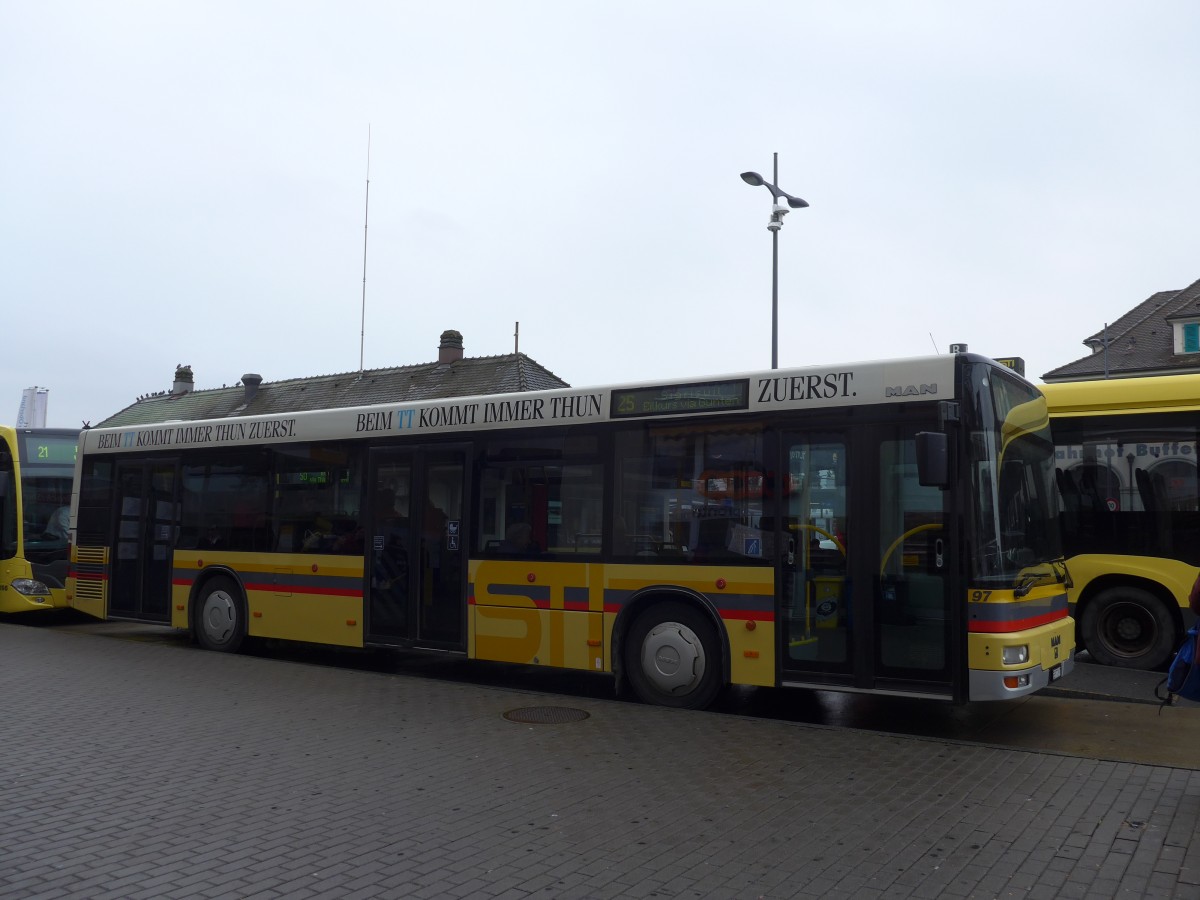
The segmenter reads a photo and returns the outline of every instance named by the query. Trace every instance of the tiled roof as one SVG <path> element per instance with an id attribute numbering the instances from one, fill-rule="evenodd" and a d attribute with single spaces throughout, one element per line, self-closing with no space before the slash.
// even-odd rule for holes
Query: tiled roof
<path id="1" fill-rule="evenodd" d="M 1094 353 L 1045 373 L 1042 377 L 1045 382 L 1081 380 L 1106 377 L 1124 377 L 1200 370 L 1200 354 L 1175 354 L 1172 319 L 1183 316 L 1200 316 L 1200 280 L 1185 289 L 1156 293 L 1103 329 L 1082 342 L 1093 349 Z M 1107 339 L 1107 356 L 1103 351 Z"/>
<path id="2" fill-rule="evenodd" d="M 177 420 L 190 421 L 248 415 L 271 414 L 329 408 L 569 387 L 570 385 L 519 351 L 499 356 L 458 359 L 447 363 L 430 363 L 268 382 L 264 380 L 248 402 L 248 388 L 240 384 L 234 387 L 198 390 L 174 394 L 168 391 L 141 399 L 100 423 L 96 427 L 139 425 Z"/>

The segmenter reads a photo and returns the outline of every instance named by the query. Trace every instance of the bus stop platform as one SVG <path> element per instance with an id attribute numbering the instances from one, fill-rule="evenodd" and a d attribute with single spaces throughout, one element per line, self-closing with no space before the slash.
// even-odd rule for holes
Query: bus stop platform
<path id="1" fill-rule="evenodd" d="M 92 634 L 0 624 L 0 658 L 6 678 L 0 704 L 6 763 L 0 771 L 0 896 L 118 898 L 749 898 L 1200 898 L 1200 770 L 705 712 L 688 712 L 612 701 L 200 651 L 177 643 L 111 639 Z M 1159 738 L 1176 741 L 1169 714 L 1194 710 L 1167 710 Z"/>

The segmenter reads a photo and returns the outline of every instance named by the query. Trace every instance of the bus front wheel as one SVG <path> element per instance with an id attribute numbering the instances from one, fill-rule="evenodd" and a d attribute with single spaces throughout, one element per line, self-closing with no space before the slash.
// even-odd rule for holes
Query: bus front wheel
<path id="1" fill-rule="evenodd" d="M 1081 625 L 1083 639 L 1091 658 L 1102 664 L 1127 668 L 1152 669 L 1160 667 L 1170 658 L 1176 643 L 1174 619 L 1161 599 L 1150 592 L 1137 587 L 1113 587 L 1100 592 L 1084 610 Z"/>
<path id="2" fill-rule="evenodd" d="M 207 582 L 199 601 L 196 634 L 198 643 L 206 649 L 223 652 L 238 652 L 246 636 L 246 621 L 245 606 L 239 586 L 231 578 L 219 577 Z"/>
<path id="3" fill-rule="evenodd" d="M 645 702 L 677 708 L 698 709 L 708 706 L 716 696 L 722 685 L 722 668 L 718 643 L 712 624 L 696 609 L 681 603 L 669 602 L 655 605 L 639 616 L 633 625 L 626 643 L 625 661 L 629 679 L 638 697 Z"/>

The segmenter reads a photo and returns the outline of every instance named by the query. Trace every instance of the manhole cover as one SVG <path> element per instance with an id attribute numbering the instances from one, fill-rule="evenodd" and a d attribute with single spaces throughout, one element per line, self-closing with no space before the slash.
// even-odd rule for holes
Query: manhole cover
<path id="1" fill-rule="evenodd" d="M 504 713 L 503 717 L 509 721 L 526 724 L 558 724 L 583 720 L 589 717 L 589 713 L 584 710 L 565 707 L 529 707 L 513 709 Z"/>

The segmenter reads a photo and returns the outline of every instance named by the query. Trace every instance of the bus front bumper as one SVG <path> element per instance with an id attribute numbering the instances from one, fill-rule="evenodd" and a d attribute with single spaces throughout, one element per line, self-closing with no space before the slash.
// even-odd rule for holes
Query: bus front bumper
<path id="1" fill-rule="evenodd" d="M 1076 664 L 1073 648 L 1069 655 L 1047 668 L 1037 665 L 1020 670 L 996 671 L 972 669 L 969 673 L 969 701 L 1011 699 L 1035 692 L 1057 681 L 1071 672 Z"/>
<path id="2" fill-rule="evenodd" d="M 66 606 L 65 593 L 62 589 L 54 591 L 42 583 L 28 578 L 17 578 L 6 584 L 0 584 L 0 613 L 16 613 L 40 609 L 62 608 Z"/>

